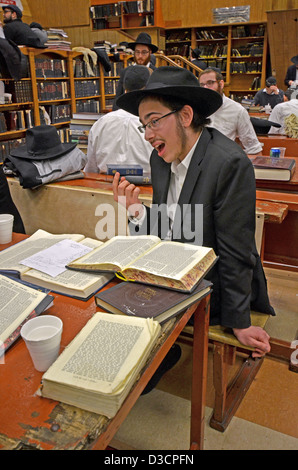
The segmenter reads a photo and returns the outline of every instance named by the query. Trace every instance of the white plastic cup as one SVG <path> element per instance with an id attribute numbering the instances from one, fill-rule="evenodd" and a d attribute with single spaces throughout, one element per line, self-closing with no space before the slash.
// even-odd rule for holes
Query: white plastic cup
<path id="1" fill-rule="evenodd" d="M 0 244 L 3 244 L 10 243 L 12 239 L 12 234 L 13 226 L 14 216 L 10 214 L 0 214 Z"/>
<path id="2" fill-rule="evenodd" d="M 43 315 L 45 316 L 40 316 L 27 321 L 21 329 L 21 335 L 25 342 L 33 362 L 35 369 L 42 372 L 46 371 L 57 358 L 59 354 L 63 324 L 61 320 L 58 317 L 50 315 Z"/>
<path id="3" fill-rule="evenodd" d="M 285 155 L 286 148 L 284 147 L 279 147 L 280 151 L 280 157 L 284 157 Z"/>

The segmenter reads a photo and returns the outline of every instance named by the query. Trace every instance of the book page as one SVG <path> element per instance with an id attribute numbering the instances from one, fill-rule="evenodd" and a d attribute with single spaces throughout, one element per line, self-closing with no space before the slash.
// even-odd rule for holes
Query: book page
<path id="1" fill-rule="evenodd" d="M 132 263 L 128 268 L 136 269 L 152 273 L 152 274 L 179 280 L 186 273 L 204 257 L 210 250 L 210 248 L 177 242 L 166 241 L 162 242 L 136 261 Z"/>
<path id="2" fill-rule="evenodd" d="M 100 264 L 108 264 L 116 266 L 120 269 L 122 269 L 155 245 L 161 241 L 158 237 L 144 235 L 146 236 L 118 236 L 114 237 L 98 249 L 84 256 L 69 265 L 75 268 L 76 264 L 81 265 L 86 264 L 89 266 L 93 264 L 95 265 Z"/>
<path id="3" fill-rule="evenodd" d="M 26 319 L 27 317 L 46 296 L 46 294 L 26 286 L 16 281 L 10 279 L 0 274 L 0 287 L 1 291 L 0 302 L 0 340 L 3 342 L 12 334 L 22 321 Z"/>
<path id="4" fill-rule="evenodd" d="M 93 316 L 77 336 L 63 352 L 43 376 L 43 380 L 56 382 L 105 394 L 115 394 L 122 390 L 126 380 L 134 370 L 160 331 L 160 325 L 151 319 L 136 318 L 99 312 Z"/>
<path id="5" fill-rule="evenodd" d="M 43 286 L 54 286 L 51 288 L 55 289 L 55 287 L 64 286 L 71 289 L 75 289 L 79 291 L 82 291 L 94 284 L 97 279 L 105 277 L 102 275 L 83 272 L 67 270 L 53 278 L 50 274 L 43 273 L 35 269 L 31 269 L 23 275 L 23 279 L 33 283 L 40 279 Z M 91 248 L 96 248 L 104 243 L 94 239 L 86 238 L 80 243 Z M 110 278 L 106 274 L 106 280 L 108 281 Z"/>
<path id="6" fill-rule="evenodd" d="M 67 238 L 78 242 L 84 239 L 84 235 L 75 234 L 63 235 L 65 234 L 57 235 L 53 235 L 42 230 L 38 230 L 37 232 L 28 238 L 0 252 L 0 270 L 15 270 L 21 273 L 28 271 L 29 267 L 20 264 L 20 261 L 35 254 L 40 251 L 50 247 L 59 241 Z"/>

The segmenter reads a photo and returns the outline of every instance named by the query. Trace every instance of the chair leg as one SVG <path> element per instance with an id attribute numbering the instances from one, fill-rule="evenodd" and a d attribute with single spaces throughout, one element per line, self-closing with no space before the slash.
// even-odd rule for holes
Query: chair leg
<path id="1" fill-rule="evenodd" d="M 250 357 L 245 361 L 230 385 L 228 385 L 228 367 L 232 349 L 233 349 L 233 355 L 236 348 L 222 343 L 215 343 L 213 358 L 213 379 L 215 390 L 215 400 L 214 411 L 209 423 L 211 427 L 219 431 L 224 432 L 238 408 L 248 389 L 262 364 L 264 358 L 258 358 L 254 359 Z"/>

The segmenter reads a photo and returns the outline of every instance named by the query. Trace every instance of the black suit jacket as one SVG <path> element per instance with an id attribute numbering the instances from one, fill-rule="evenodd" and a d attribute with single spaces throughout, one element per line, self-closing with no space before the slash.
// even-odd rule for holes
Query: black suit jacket
<path id="1" fill-rule="evenodd" d="M 128 67 L 126 67 L 122 69 L 120 73 L 120 77 L 117 86 L 116 93 L 113 105 L 113 111 L 118 109 L 120 108 L 116 105 L 116 101 L 118 97 L 122 95 L 125 91 L 124 86 L 124 79 L 127 68 Z M 151 63 L 150 62 L 149 67 L 153 70 L 155 70 L 157 68 Z"/>
<path id="2" fill-rule="evenodd" d="M 289 84 L 289 80 L 293 81 L 296 80 L 296 65 L 294 64 L 290 66 L 289 66 L 287 70 L 286 76 L 284 81 L 285 85 L 290 86 Z"/>
<path id="3" fill-rule="evenodd" d="M 203 204 L 203 232 L 202 245 L 213 248 L 219 259 L 207 276 L 213 283 L 213 291 L 211 298 L 210 323 L 235 328 L 247 328 L 250 324 L 250 308 L 274 315 L 274 311 L 270 305 L 267 293 L 266 281 L 260 259 L 255 246 L 255 205 L 256 195 L 254 171 L 250 160 L 238 145 L 213 128 L 205 128 L 200 138 L 192 157 L 178 203 L 183 214 L 183 203 L 187 209 L 182 220 L 176 217 L 173 224 L 173 240 L 190 243 L 190 230 L 184 230 L 184 225 L 190 219 L 194 225 L 195 204 Z M 166 204 L 171 172 L 171 165 L 164 162 L 154 150 L 151 156 L 151 171 L 153 191 L 153 204 Z M 139 234 L 149 232 L 160 235 L 162 239 L 165 234 L 160 231 L 161 219 L 164 215 L 156 214 L 153 209 L 148 209 L 146 221 L 139 230 Z"/>

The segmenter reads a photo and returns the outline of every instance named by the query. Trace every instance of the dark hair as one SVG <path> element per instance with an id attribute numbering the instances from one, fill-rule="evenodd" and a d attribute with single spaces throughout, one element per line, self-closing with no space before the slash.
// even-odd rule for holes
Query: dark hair
<path id="1" fill-rule="evenodd" d="M 193 110 L 193 117 L 192 121 L 191 126 L 194 131 L 201 131 L 204 127 L 210 123 L 210 119 L 203 116 L 194 108 L 191 102 L 186 102 L 184 99 L 174 98 L 170 96 L 165 96 L 155 95 L 150 97 L 152 97 L 173 111 L 175 109 L 179 111 L 186 105 L 190 105 Z"/>
<path id="2" fill-rule="evenodd" d="M 221 81 L 219 80 L 224 80 L 224 78 L 222 74 L 221 73 L 220 69 L 215 67 L 209 67 L 205 69 L 200 73 L 199 78 L 203 75 L 207 73 L 215 72 L 216 80 Z"/>
<path id="3" fill-rule="evenodd" d="M 292 94 L 294 91 L 294 89 L 287 89 L 284 94 L 285 94 L 285 96 L 290 102 Z"/>

